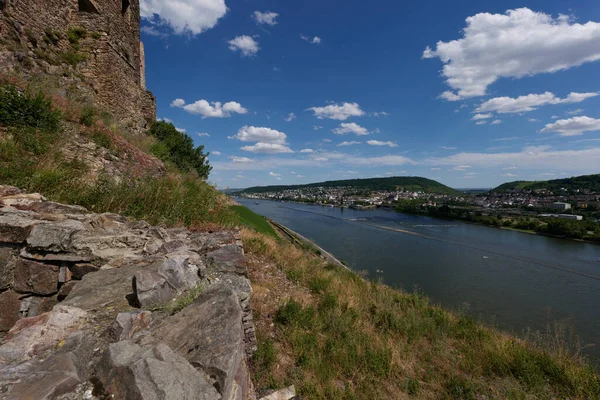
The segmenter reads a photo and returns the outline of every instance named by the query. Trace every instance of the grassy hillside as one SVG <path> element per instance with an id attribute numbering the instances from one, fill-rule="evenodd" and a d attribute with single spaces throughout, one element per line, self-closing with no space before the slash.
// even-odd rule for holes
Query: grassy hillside
<path id="1" fill-rule="evenodd" d="M 246 207 L 242 206 L 232 206 L 231 208 L 239 221 L 241 225 L 245 226 L 259 233 L 265 234 L 265 235 L 277 238 L 277 235 L 273 229 L 273 227 L 267 222 L 265 218 L 255 213 Z"/>
<path id="2" fill-rule="evenodd" d="M 356 189 L 367 190 L 387 190 L 392 191 L 396 190 L 421 191 L 428 193 L 445 194 L 453 195 L 459 192 L 438 182 L 430 179 L 419 177 L 390 177 L 388 178 L 379 178 L 359 179 L 328 181 L 303 185 L 277 186 L 253 187 L 242 190 L 245 193 L 261 193 L 294 189 L 298 189 L 316 187 L 352 187 Z"/>
<path id="3" fill-rule="evenodd" d="M 600 376 L 581 359 L 571 354 L 563 336 L 564 328 L 557 325 L 542 333 L 533 334 L 526 342 L 484 326 L 469 316 L 449 312 L 432 303 L 420 293 L 406 293 L 375 282 L 362 279 L 359 275 L 327 263 L 313 253 L 250 231 L 244 231 L 243 237 L 253 289 L 253 309 L 259 344 L 253 366 L 256 389 L 274 388 L 294 384 L 303 398 L 312 399 L 521 399 L 600 399 Z"/>
<path id="4" fill-rule="evenodd" d="M 516 181 L 503 184 L 493 189 L 494 192 L 504 192 L 516 189 L 526 190 L 547 189 L 555 192 L 559 192 L 563 188 L 570 192 L 574 192 L 579 189 L 589 189 L 596 192 L 600 192 L 600 174 L 596 174 L 590 175 L 545 181 Z"/>

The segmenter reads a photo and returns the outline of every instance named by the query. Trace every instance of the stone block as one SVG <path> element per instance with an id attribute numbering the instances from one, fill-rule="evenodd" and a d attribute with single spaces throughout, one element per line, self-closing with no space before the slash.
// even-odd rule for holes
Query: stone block
<path id="1" fill-rule="evenodd" d="M 214 269 L 215 272 L 226 273 L 232 273 L 247 276 L 247 267 L 242 248 L 236 245 L 227 245 L 207 254 L 207 264 Z"/>
<path id="2" fill-rule="evenodd" d="M 64 252 L 68 250 L 71 243 L 72 236 L 77 232 L 85 229 L 85 226 L 81 222 L 73 220 L 67 220 L 67 221 L 56 223 L 35 225 L 27 239 L 27 244 L 30 249 L 42 250 L 52 252 Z"/>
<path id="3" fill-rule="evenodd" d="M 19 259 L 16 264 L 14 274 L 14 279 L 13 288 L 16 292 L 23 293 L 30 293 L 43 296 L 57 293 L 58 289 L 58 283 L 59 267 L 54 265 L 39 263 L 34 261 Z"/>
<path id="4" fill-rule="evenodd" d="M 135 273 L 133 280 L 133 288 L 140 306 L 144 308 L 150 308 L 162 305 L 172 300 L 175 295 L 175 291 L 172 290 L 166 279 L 163 277 L 150 271 L 140 270 Z"/>
<path id="5" fill-rule="evenodd" d="M 84 263 L 77 263 L 77 264 L 69 266 L 73 279 L 80 280 L 86 275 L 90 273 L 96 272 L 100 269 L 99 268 L 92 264 Z"/>
<path id="6" fill-rule="evenodd" d="M 12 286 L 14 279 L 14 272 L 16 261 L 16 250 L 6 247 L 0 247 L 0 291 L 5 290 Z"/>
<path id="7" fill-rule="evenodd" d="M 149 311 L 136 311 L 121 313 L 117 316 L 114 326 L 115 334 L 119 341 L 132 339 L 136 334 L 145 330 L 149 327 L 151 320 L 153 314 Z"/>
<path id="8" fill-rule="evenodd" d="M 20 295 L 12 290 L 8 290 L 0 294 L 0 332 L 8 332 L 15 324 L 21 317 L 20 308 L 21 310 L 21 304 Z"/>

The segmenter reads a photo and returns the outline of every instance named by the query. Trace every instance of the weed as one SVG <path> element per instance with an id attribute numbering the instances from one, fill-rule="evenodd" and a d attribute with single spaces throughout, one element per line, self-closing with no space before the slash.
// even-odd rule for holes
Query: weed
<path id="1" fill-rule="evenodd" d="M 82 53 L 74 52 L 65 52 L 60 54 L 61 59 L 66 63 L 72 66 L 75 66 L 84 61 L 87 60 L 87 55 Z"/>
<path id="2" fill-rule="evenodd" d="M 67 38 L 71 44 L 75 49 L 79 49 L 79 41 L 87 36 L 87 31 L 85 28 L 79 27 L 71 27 L 67 32 Z"/>
<path id="3" fill-rule="evenodd" d="M 45 35 L 44 41 L 48 44 L 57 45 L 61 39 L 61 35 L 59 31 L 54 30 L 50 28 L 46 28 L 44 31 Z"/>
<path id="4" fill-rule="evenodd" d="M 83 125 L 88 126 L 88 127 L 93 125 L 96 121 L 96 111 L 93 107 L 85 106 L 82 111 L 81 115 L 80 120 L 79 122 Z"/>
<path id="5" fill-rule="evenodd" d="M 96 131 L 92 134 L 91 138 L 93 142 L 99 146 L 109 150 L 113 150 L 113 145 L 112 141 L 110 137 L 107 133 L 100 131 Z"/>
<path id="6" fill-rule="evenodd" d="M 418 380 L 412 377 L 408 377 L 403 383 L 402 386 L 402 390 L 406 393 L 413 396 L 417 395 L 419 393 L 419 389 L 420 385 Z"/>
<path id="7" fill-rule="evenodd" d="M 99 32 L 95 31 L 90 34 L 90 35 L 93 39 L 97 40 L 101 38 L 102 35 Z"/>

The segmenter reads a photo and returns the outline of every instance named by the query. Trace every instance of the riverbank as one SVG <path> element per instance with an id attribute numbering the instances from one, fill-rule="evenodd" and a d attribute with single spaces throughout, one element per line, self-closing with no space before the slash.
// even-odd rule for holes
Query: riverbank
<path id="1" fill-rule="evenodd" d="M 253 368 L 257 389 L 294 384 L 302 397 L 313 399 L 380 398 L 470 399 L 487 398 L 561 398 L 584 399 L 600 397 L 600 378 L 584 360 L 571 354 L 558 330 L 551 330 L 522 340 L 482 325 L 472 318 L 462 314 L 450 312 L 433 303 L 421 293 L 407 293 L 376 282 L 363 279 L 355 273 L 325 261 L 313 251 L 296 244 L 271 238 L 245 229 L 242 235 L 254 292 L 253 309 L 258 340 L 258 350 L 254 359 Z"/>

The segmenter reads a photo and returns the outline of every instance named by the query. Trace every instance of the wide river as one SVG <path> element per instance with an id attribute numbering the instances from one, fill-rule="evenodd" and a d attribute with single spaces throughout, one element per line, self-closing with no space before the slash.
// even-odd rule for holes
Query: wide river
<path id="1" fill-rule="evenodd" d="M 278 222 L 312 240 L 357 271 L 366 270 L 370 277 L 381 276 L 385 283 L 409 291 L 418 288 L 434 301 L 447 308 L 465 311 L 501 329 L 521 336 L 528 330 L 545 331 L 548 324 L 556 321 L 569 323 L 583 345 L 591 345 L 583 350 L 596 366 L 600 366 L 600 245 L 571 241 L 464 223 L 396 213 L 388 210 L 361 211 L 321 206 L 265 201 L 237 200 L 259 214 Z"/>

